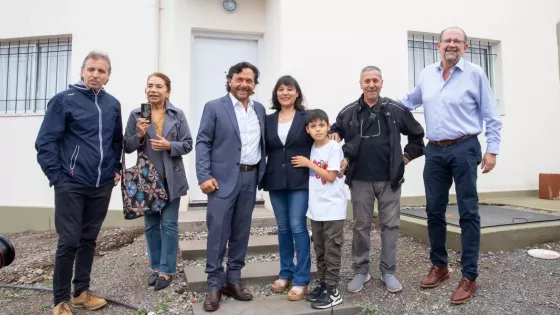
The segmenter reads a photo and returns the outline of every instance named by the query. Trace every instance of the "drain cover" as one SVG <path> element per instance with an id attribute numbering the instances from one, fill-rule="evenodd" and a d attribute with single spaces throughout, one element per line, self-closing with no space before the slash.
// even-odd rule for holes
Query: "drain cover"
<path id="1" fill-rule="evenodd" d="M 529 251 L 528 249 L 528 254 L 533 257 L 543 259 L 556 259 L 560 258 L 560 253 L 554 251 L 543 249 L 530 249 Z"/>

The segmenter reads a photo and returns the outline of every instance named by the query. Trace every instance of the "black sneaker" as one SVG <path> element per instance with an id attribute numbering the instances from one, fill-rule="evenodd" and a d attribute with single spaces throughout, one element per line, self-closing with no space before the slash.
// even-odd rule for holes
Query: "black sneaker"
<path id="1" fill-rule="evenodd" d="M 322 293 L 326 286 L 326 283 L 322 282 L 321 282 L 311 291 L 307 294 L 306 299 L 308 301 L 314 302 Z"/>
<path id="2" fill-rule="evenodd" d="M 316 300 L 311 303 L 311 306 L 316 309 L 325 309 L 333 307 L 342 303 L 343 301 L 342 297 L 336 288 L 334 289 L 328 286 L 326 286 L 320 296 Z"/>

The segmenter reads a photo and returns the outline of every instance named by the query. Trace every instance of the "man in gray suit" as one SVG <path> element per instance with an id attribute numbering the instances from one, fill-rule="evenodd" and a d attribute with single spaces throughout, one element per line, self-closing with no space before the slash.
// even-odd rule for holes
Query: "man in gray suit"
<path id="1" fill-rule="evenodd" d="M 259 71 L 255 66 L 247 62 L 241 62 L 231 67 L 227 75 L 227 95 L 207 103 L 204 108 L 196 143 L 196 168 L 198 181 L 202 191 L 208 195 L 207 218 L 208 235 L 206 272 L 209 291 L 204 302 L 204 311 L 214 311 L 218 309 L 222 294 L 241 301 L 249 301 L 254 297 L 240 286 L 241 270 L 244 266 L 250 231 L 252 214 L 255 202 L 257 185 L 262 178 L 265 170 L 265 147 L 264 128 L 265 110 L 262 104 L 254 101 L 250 98 L 258 81 Z M 222 264 L 227 246 L 229 250 L 228 254 L 227 271 L 225 272 Z"/>

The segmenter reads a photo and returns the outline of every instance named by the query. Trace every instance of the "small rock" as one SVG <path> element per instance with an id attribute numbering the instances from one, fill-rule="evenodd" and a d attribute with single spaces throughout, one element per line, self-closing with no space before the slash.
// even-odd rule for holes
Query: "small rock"
<path id="1" fill-rule="evenodd" d="M 438 310 L 439 308 L 439 306 L 437 305 L 435 305 L 431 308 L 434 310 Z"/>
<path id="2" fill-rule="evenodd" d="M 36 269 L 35 272 L 35 274 L 40 275 L 41 275 L 45 272 L 41 269 Z"/>
<path id="3" fill-rule="evenodd" d="M 523 299 L 518 297 L 519 298 L 515 298 L 515 302 L 520 303 L 524 302 L 523 301 Z"/>

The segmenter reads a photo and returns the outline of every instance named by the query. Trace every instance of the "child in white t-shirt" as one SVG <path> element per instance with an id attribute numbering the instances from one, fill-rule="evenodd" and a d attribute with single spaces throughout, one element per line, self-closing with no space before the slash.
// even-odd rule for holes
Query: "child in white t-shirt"
<path id="1" fill-rule="evenodd" d="M 307 216 L 311 219 L 313 242 L 316 255 L 318 272 L 320 283 L 307 296 L 313 308 L 325 309 L 342 303 L 342 298 L 337 289 L 341 264 L 341 252 L 343 241 L 343 230 L 346 217 L 347 200 L 342 175 L 339 174 L 341 162 L 344 158 L 342 149 L 337 142 L 328 138 L 328 132 L 330 128 L 328 116 L 323 110 L 318 109 L 311 111 L 307 119 L 306 130 L 315 141 L 311 151 L 310 159 L 300 156 L 292 157 L 292 164 L 296 167 L 309 167 L 309 196 Z"/>

